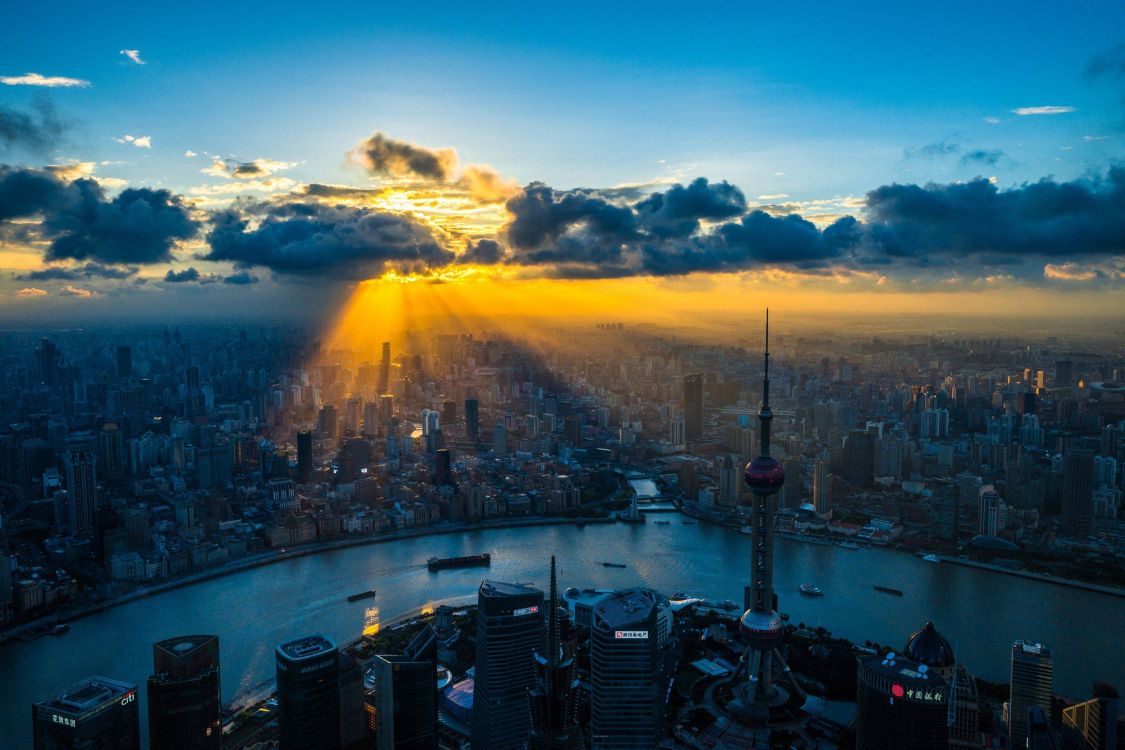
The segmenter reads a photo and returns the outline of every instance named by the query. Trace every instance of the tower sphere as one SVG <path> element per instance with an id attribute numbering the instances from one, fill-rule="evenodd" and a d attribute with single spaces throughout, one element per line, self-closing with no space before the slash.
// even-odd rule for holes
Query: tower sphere
<path id="1" fill-rule="evenodd" d="M 745 469 L 744 478 L 745 483 L 754 493 L 766 495 L 778 492 L 785 482 L 785 476 L 781 464 L 771 456 L 758 456 L 748 463 Z"/>

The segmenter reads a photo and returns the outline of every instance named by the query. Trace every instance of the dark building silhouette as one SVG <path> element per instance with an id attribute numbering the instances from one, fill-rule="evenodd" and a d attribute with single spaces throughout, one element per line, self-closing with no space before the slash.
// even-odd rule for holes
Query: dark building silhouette
<path id="1" fill-rule="evenodd" d="M 454 423 L 457 419 L 457 405 L 455 401 L 449 400 L 444 400 L 443 404 L 441 420 L 443 424 L 450 425 Z"/>
<path id="2" fill-rule="evenodd" d="M 322 635 L 311 635 L 279 645 L 276 649 L 276 675 L 279 718 L 279 750 L 339 750 L 341 746 L 341 724 L 339 670 L 339 655 L 335 643 Z"/>
<path id="3" fill-rule="evenodd" d="M 390 342 L 382 342 L 378 387 L 378 393 L 383 394 L 389 390 L 389 381 L 391 354 L 391 346 Z"/>
<path id="4" fill-rule="evenodd" d="M 1120 700 L 1116 689 L 1109 685 L 1099 684 L 1095 686 L 1095 698 L 1064 708 L 1062 712 L 1062 750 L 1115 750 L 1119 747 L 1118 732 L 1118 716 Z"/>
<path id="5" fill-rule="evenodd" d="M 40 368 L 41 383 L 49 387 L 59 386 L 59 369 L 62 362 L 62 356 L 55 344 L 44 337 L 40 346 L 36 351 L 36 355 Z"/>
<path id="6" fill-rule="evenodd" d="M 594 750 L 650 749 L 656 747 L 659 741 L 663 701 L 657 683 L 660 665 L 657 628 L 657 604 L 651 593 L 637 588 L 612 593 L 594 605 L 590 641 L 591 679 L 591 745 Z"/>
<path id="7" fill-rule="evenodd" d="M 845 463 L 844 472 L 845 476 L 850 483 L 858 487 L 870 487 L 873 482 L 875 443 L 876 434 L 865 430 L 853 429 L 848 432 L 845 447 Z"/>
<path id="8" fill-rule="evenodd" d="M 436 451 L 435 458 L 435 469 L 434 484 L 439 485 L 448 484 L 451 480 L 451 457 L 449 449 L 445 448 L 440 448 Z"/>
<path id="9" fill-rule="evenodd" d="M 485 580 L 481 585 L 478 596 L 474 697 L 471 718 L 472 750 L 520 750 L 527 740 L 530 726 L 526 691 L 534 685 L 533 654 L 543 648 L 543 592 L 529 586 Z"/>
<path id="10" fill-rule="evenodd" d="M 438 745 L 435 667 L 433 661 L 405 655 L 377 655 L 374 659 L 376 688 L 376 746 L 381 750 L 436 750 Z"/>
<path id="11" fill-rule="evenodd" d="M 312 478 L 312 467 L 313 463 L 312 452 L 312 435 L 311 431 L 303 431 L 296 434 L 297 446 L 297 481 L 303 484 L 311 482 Z"/>
<path id="12" fill-rule="evenodd" d="M 1088 536 L 1091 530 L 1093 511 L 1093 489 L 1094 471 L 1093 452 L 1086 450 L 1074 449 L 1064 453 L 1063 471 L 1064 493 L 1062 507 L 1062 524 L 1064 533 L 1081 538 Z"/>
<path id="13" fill-rule="evenodd" d="M 153 675 L 149 677 L 147 686 L 150 750 L 217 750 L 222 747 L 219 648 L 219 637 L 210 635 L 192 635 L 160 641 L 153 646 Z"/>
<path id="14" fill-rule="evenodd" d="M 581 733 L 577 719 L 577 697 L 574 658 L 567 653 L 561 641 L 561 627 L 555 557 L 551 557 L 550 595 L 547 606 L 547 642 L 544 650 L 535 653 L 535 683 L 528 693 L 531 718 L 531 729 L 528 740 L 528 750 L 579 750 L 582 746 Z"/>
<path id="15" fill-rule="evenodd" d="M 1073 385 L 1073 361 L 1069 360 L 1057 360 L 1056 364 L 1055 379 L 1057 387 L 1068 387 Z"/>
<path id="16" fill-rule="evenodd" d="M 184 415 L 187 419 L 191 420 L 206 413 L 204 395 L 200 383 L 200 376 L 198 367 L 192 366 L 185 370 Z"/>
<path id="17" fill-rule="evenodd" d="M 1028 707 L 1026 718 L 1027 726 L 1027 750 L 1058 750 L 1059 746 L 1054 735 L 1047 712 L 1039 706 Z"/>
<path id="18" fill-rule="evenodd" d="M 684 426 L 686 440 L 698 440 L 702 438 L 703 432 L 704 397 L 703 392 L 704 381 L 703 376 L 698 374 L 685 377 L 683 382 Z"/>
<path id="19" fill-rule="evenodd" d="M 75 536 L 95 536 L 97 532 L 96 526 L 97 494 L 96 457 L 94 451 L 83 445 L 75 445 L 67 449 L 63 459 L 67 497 L 67 521 L 68 531 Z"/>
<path id="20" fill-rule="evenodd" d="M 137 750 L 141 749 L 137 690 L 135 685 L 102 677 L 90 677 L 71 686 L 56 697 L 36 703 L 32 707 L 33 719 L 34 750 Z"/>
<path id="21" fill-rule="evenodd" d="M 1011 747 L 1017 748 L 1026 746 L 1028 736 L 1027 715 L 1029 707 L 1040 707 L 1046 711 L 1050 711 L 1053 681 L 1053 663 L 1050 650 L 1041 644 L 1022 641 L 1016 641 L 1012 647 L 1009 712 L 1009 737 L 1011 741 Z"/>
<path id="22" fill-rule="evenodd" d="M 366 736 L 365 718 L 363 671 L 358 661 L 349 655 L 339 654 L 340 729 L 341 746 L 345 749 L 362 747 L 362 742 Z"/>
<path id="23" fill-rule="evenodd" d="M 470 442 L 475 443 L 479 442 L 479 430 L 480 426 L 479 417 L 479 404 L 476 398 L 470 398 L 465 401 L 464 405 L 466 429 L 466 439 Z"/>
<path id="24" fill-rule="evenodd" d="M 885 656 L 872 656 L 859 659 L 857 678 L 857 709 L 855 724 L 857 750 L 887 750 L 891 748 L 910 748 L 914 750 L 946 750 L 949 746 L 948 715 L 949 684 L 939 673 L 903 656 L 891 653 Z"/>
<path id="25" fill-rule="evenodd" d="M 117 374 L 119 378 L 126 379 L 130 377 L 132 373 L 132 365 L 131 348 L 128 346 L 118 346 L 116 350 L 116 356 Z"/>

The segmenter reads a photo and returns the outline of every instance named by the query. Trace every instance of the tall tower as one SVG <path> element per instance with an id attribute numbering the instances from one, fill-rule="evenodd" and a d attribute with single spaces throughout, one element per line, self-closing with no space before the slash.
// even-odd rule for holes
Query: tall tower
<path id="1" fill-rule="evenodd" d="M 528 693 L 532 726 L 528 741 L 528 750 L 579 750 L 582 746 L 581 733 L 578 725 L 573 657 L 564 653 L 560 638 L 559 608 L 555 557 L 552 555 L 546 651 L 534 653 L 535 683 Z"/>
<path id="2" fill-rule="evenodd" d="M 783 624 L 775 608 L 772 565 L 773 527 L 777 493 L 786 482 L 782 465 L 770 455 L 770 429 L 773 416 L 769 405 L 768 312 L 767 308 L 765 338 L 763 396 L 758 416 L 760 424 L 760 453 L 745 469 L 744 480 L 752 494 L 751 584 L 745 588 L 746 609 L 739 622 L 740 634 L 749 645 L 743 659 L 748 672 L 748 681 L 731 706 L 735 711 L 756 722 L 769 722 L 771 709 L 789 703 L 790 693 L 774 683 L 774 671 L 781 671 L 788 679 L 794 698 L 804 702 L 804 693 L 793 678 L 779 650 L 783 635 Z"/>
<path id="3" fill-rule="evenodd" d="M 222 747 L 219 647 L 218 637 L 211 635 L 191 635 L 157 642 L 153 648 L 154 671 L 147 684 L 150 745 L 151 750 L 218 750 Z"/>

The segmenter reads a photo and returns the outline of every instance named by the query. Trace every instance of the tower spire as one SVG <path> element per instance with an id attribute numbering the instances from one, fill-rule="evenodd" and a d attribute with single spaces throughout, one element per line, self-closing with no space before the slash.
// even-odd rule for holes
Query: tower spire
<path id="1" fill-rule="evenodd" d="M 556 565 L 556 558 L 552 554 L 551 561 L 550 584 L 550 601 L 548 613 L 548 656 L 549 662 L 552 667 L 558 666 L 560 658 L 560 625 L 558 621 L 558 599 Z"/>
<path id="2" fill-rule="evenodd" d="M 772 412 L 769 405 L 769 340 L 769 311 L 766 307 L 765 316 L 765 338 L 764 361 L 763 394 L 762 404 L 759 411 L 760 431 L 760 440 L 761 444 L 760 451 L 760 456 L 769 456 L 770 442 L 770 424 L 772 420 Z"/>

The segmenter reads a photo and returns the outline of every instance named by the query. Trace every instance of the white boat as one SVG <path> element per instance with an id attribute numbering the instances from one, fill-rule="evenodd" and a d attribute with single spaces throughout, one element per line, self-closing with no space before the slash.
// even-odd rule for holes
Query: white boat
<path id="1" fill-rule="evenodd" d="M 823 592 L 819 587 L 806 583 L 800 585 L 799 590 L 801 594 L 808 596 L 823 596 Z"/>
<path id="2" fill-rule="evenodd" d="M 851 550 L 859 550 L 859 545 L 854 542 L 848 541 L 840 542 L 837 546 L 842 549 Z"/>
<path id="3" fill-rule="evenodd" d="M 937 555 L 932 553 L 926 555 L 922 557 L 923 560 L 928 562 L 937 563 L 941 561 L 940 557 Z"/>

